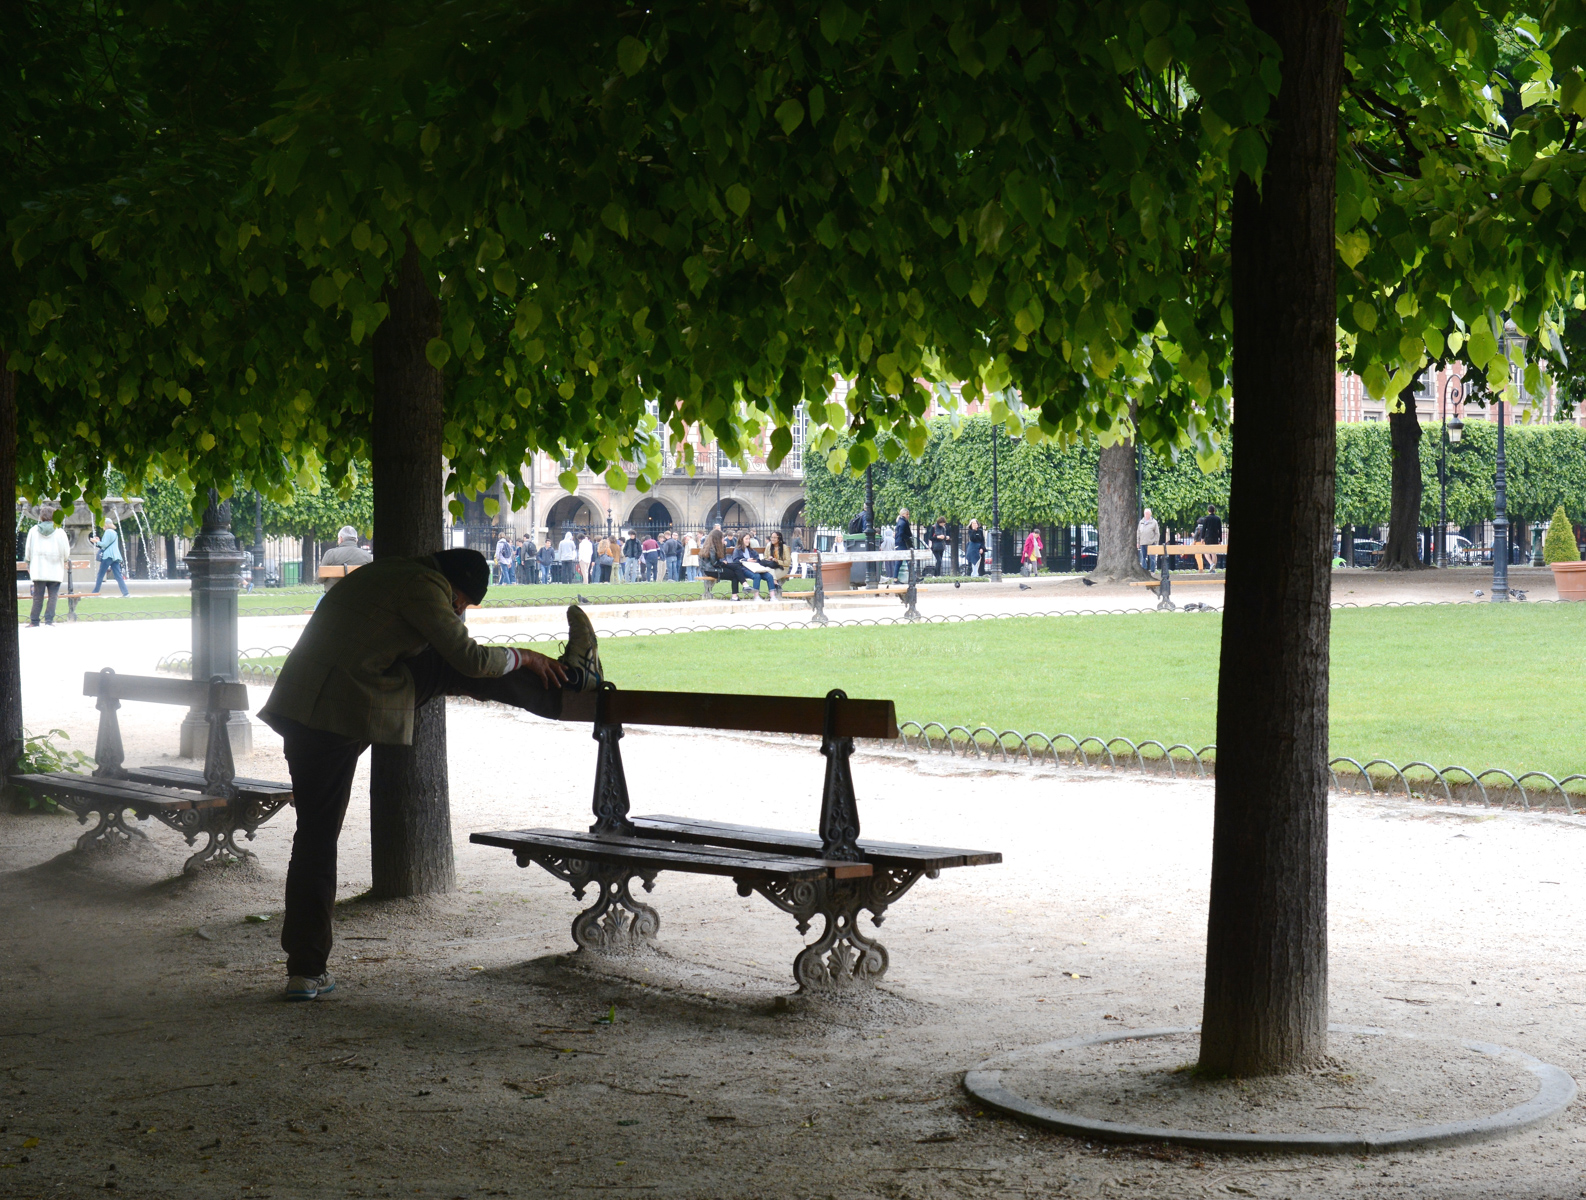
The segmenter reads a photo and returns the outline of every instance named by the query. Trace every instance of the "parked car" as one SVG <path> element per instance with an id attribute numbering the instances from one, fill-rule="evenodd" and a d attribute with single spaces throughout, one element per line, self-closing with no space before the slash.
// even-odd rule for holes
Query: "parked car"
<path id="1" fill-rule="evenodd" d="M 1377 540 L 1356 538 L 1353 542 L 1353 565 L 1357 567 L 1372 567 L 1380 560 L 1385 544 Z"/>

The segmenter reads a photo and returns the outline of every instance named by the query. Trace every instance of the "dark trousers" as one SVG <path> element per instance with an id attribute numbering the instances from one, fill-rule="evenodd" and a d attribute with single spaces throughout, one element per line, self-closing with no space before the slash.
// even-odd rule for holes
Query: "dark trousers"
<path id="1" fill-rule="evenodd" d="M 347 810 L 357 762 L 370 743 L 306 726 L 284 716 L 269 715 L 266 720 L 282 737 L 294 793 L 297 824 L 287 876 L 281 941 L 289 975 L 316 977 L 324 973 L 333 941 L 333 920 L 337 875 L 337 843 Z M 508 704 L 549 718 L 560 715 L 561 689 L 547 690 L 531 672 L 521 669 L 501 678 L 473 679 L 460 674 L 431 649 L 407 662 L 415 680 L 416 706 L 438 695 L 460 695 Z"/>
<path id="2" fill-rule="evenodd" d="M 32 581 L 31 588 L 32 603 L 29 624 L 35 627 L 39 625 L 41 610 L 43 610 L 45 623 L 53 625 L 56 613 L 58 594 L 61 585 L 60 581 Z M 48 598 L 47 608 L 44 607 L 46 594 Z"/>

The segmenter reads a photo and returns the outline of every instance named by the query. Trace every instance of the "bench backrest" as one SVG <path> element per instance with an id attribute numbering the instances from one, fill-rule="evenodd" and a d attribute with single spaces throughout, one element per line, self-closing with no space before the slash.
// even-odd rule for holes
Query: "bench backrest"
<path id="1" fill-rule="evenodd" d="M 626 690 L 620 689 L 605 693 L 607 723 L 655 725 L 725 730 L 818 735 L 826 734 L 827 698 Z M 886 700 L 841 699 L 837 704 L 833 736 L 893 739 L 899 737 L 893 701 Z M 599 693 L 570 693 L 563 696 L 562 720 L 595 722 Z"/>
<path id="2" fill-rule="evenodd" d="M 318 569 L 318 578 L 322 580 L 343 578 L 349 573 L 358 569 L 361 564 L 347 564 L 345 565 L 321 565 Z"/>
<path id="3" fill-rule="evenodd" d="M 206 710 L 245 711 L 250 707 L 246 685 L 236 682 L 214 682 L 172 678 L 125 675 L 107 669 L 102 671 L 85 673 L 83 694 L 87 697 L 171 704 Z"/>
<path id="4" fill-rule="evenodd" d="M 125 780 L 124 751 L 117 713 L 122 700 L 177 704 L 204 711 L 209 726 L 204 767 L 205 795 L 235 799 L 237 794 L 229 730 L 230 713 L 249 709 L 247 686 L 215 677 L 207 681 L 121 675 L 109 668 L 84 674 L 84 695 L 95 697 L 100 716 L 95 755 L 95 777 Z"/>

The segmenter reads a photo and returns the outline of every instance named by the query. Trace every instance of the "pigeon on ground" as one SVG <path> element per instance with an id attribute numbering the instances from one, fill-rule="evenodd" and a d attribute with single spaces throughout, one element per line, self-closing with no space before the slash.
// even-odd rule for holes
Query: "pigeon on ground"
<path id="1" fill-rule="evenodd" d="M 1484 592 L 1480 589 L 1476 589 L 1473 593 L 1475 597 L 1480 598 L 1484 596 Z"/>
<path id="2" fill-rule="evenodd" d="M 1510 589 L 1508 594 L 1512 597 L 1523 603 L 1526 599 L 1526 592 L 1514 589 Z"/>
<path id="3" fill-rule="evenodd" d="M 1082 577 L 1081 582 L 1088 587 L 1095 586 L 1095 581 L 1094 581 L 1087 577 Z"/>
<path id="4" fill-rule="evenodd" d="M 577 601 L 581 604 L 588 604 L 592 602 L 589 599 L 579 594 L 577 596 Z"/>
<path id="5" fill-rule="evenodd" d="M 961 581 L 954 581 L 954 585 L 955 589 L 961 588 Z"/>
<path id="6" fill-rule="evenodd" d="M 1031 585 L 1021 583 L 1017 586 L 1019 586 L 1019 590 L 1031 590 Z"/>

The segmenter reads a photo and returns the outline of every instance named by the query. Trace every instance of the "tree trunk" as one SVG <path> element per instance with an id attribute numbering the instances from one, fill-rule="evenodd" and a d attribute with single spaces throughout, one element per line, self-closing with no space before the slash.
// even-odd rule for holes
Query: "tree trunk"
<path id="1" fill-rule="evenodd" d="M 1347 566 L 1354 567 L 1354 526 L 1345 524 L 1340 528 L 1339 541 L 1339 555 Z"/>
<path id="2" fill-rule="evenodd" d="M 23 748 L 23 717 L 20 663 L 16 560 L 14 553 L 6 556 L 0 571 L 0 779 L 8 779 L 14 770 Z M 17 374 L 0 367 L 0 496 L 8 496 L 14 509 L 17 492 Z"/>
<path id="3" fill-rule="evenodd" d="M 177 560 L 174 535 L 166 534 L 163 539 L 164 559 L 164 566 L 167 581 L 177 579 L 177 572 L 176 568 Z"/>
<path id="4" fill-rule="evenodd" d="M 1137 524 L 1140 517 L 1135 443 L 1130 439 L 1102 448 L 1099 455 L 1098 478 L 1097 565 L 1089 577 L 1093 582 L 1123 582 L 1152 578 L 1139 564 L 1136 539 Z M 1130 420 L 1135 418 L 1136 404 L 1130 401 Z"/>
<path id="5" fill-rule="evenodd" d="M 1342 74 L 1342 5 L 1294 0 L 1263 0 L 1251 6 L 1255 22 L 1275 39 L 1282 53 L 1282 86 L 1271 113 L 1271 148 L 1260 191 L 1245 175 L 1235 185 L 1232 215 L 1232 289 L 1235 395 L 1229 524 L 1241 534 L 1228 566 L 1220 655 L 1213 856 L 1200 1068 L 1210 1074 L 1244 1077 L 1298 1070 L 1319 1060 L 1325 1051 L 1327 979 L 1326 906 L 1329 567 L 1334 495 L 1335 248 L 1334 225 L 1336 134 Z"/>
<path id="6" fill-rule="evenodd" d="M 1391 571 L 1412 570 L 1421 568 L 1418 538 L 1420 525 L 1423 485 L 1420 460 L 1421 432 L 1412 385 L 1400 393 L 1401 411 L 1388 413 L 1392 454 L 1392 475 L 1389 532 L 1379 569 Z"/>
<path id="7" fill-rule="evenodd" d="M 443 379 L 425 356 L 426 344 L 440 333 L 440 308 L 424 277 L 415 248 L 410 242 L 396 279 L 384 291 L 390 314 L 374 335 L 373 352 L 372 484 L 375 557 L 428 554 L 443 549 Z M 439 696 L 417 711 L 412 746 L 373 746 L 370 775 L 372 896 L 387 898 L 451 891 L 455 882 L 447 774 L 445 700 Z"/>
<path id="8" fill-rule="evenodd" d="M 306 533 L 301 536 L 301 558 L 300 581 L 305 584 L 312 584 L 317 582 L 316 575 L 316 546 L 313 533 Z"/>

